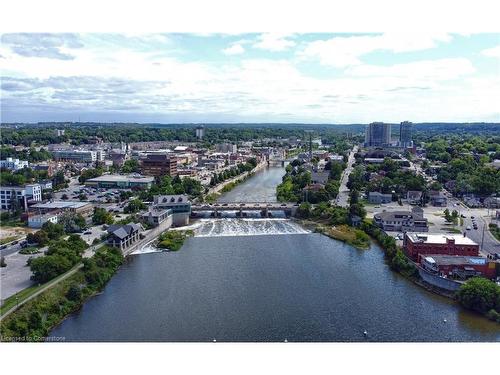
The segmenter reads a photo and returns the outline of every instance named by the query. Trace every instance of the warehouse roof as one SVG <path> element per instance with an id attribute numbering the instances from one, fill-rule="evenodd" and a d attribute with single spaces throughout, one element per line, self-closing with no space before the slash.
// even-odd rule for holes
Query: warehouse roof
<path id="1" fill-rule="evenodd" d="M 32 206 L 31 205 L 32 208 L 53 209 L 75 208 L 79 208 L 84 207 L 88 205 L 92 205 L 88 202 L 70 201 L 48 201 L 50 202 L 43 203 L 39 203 Z"/>
<path id="2" fill-rule="evenodd" d="M 92 178 L 87 180 L 87 182 L 106 182 L 110 181 L 115 182 L 140 182 L 147 183 L 152 182 L 154 181 L 154 177 L 150 177 L 139 175 L 122 175 L 114 174 L 112 175 L 103 175 L 98 177 Z"/>
<path id="3" fill-rule="evenodd" d="M 478 245 L 474 241 L 469 238 L 462 235 L 446 234 L 425 234 L 419 233 L 407 232 L 406 235 L 409 240 L 413 243 L 439 244 L 446 244 L 450 240 L 454 240 L 456 245 Z"/>

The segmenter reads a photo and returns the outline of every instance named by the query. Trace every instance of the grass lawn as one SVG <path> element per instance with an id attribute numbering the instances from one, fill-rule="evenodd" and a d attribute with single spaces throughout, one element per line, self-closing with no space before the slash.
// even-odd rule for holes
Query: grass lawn
<path id="1" fill-rule="evenodd" d="M 490 226 L 489 229 L 493 236 L 499 241 L 500 241 L 500 228 L 498 227 Z"/>

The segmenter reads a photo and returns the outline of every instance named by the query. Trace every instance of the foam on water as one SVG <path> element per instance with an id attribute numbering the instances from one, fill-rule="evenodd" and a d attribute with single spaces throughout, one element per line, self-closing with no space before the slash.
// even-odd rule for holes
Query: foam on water
<path id="1" fill-rule="evenodd" d="M 199 221 L 200 225 L 195 230 L 195 237 L 241 236 L 272 235 L 281 234 L 304 234 L 310 232 L 294 222 L 287 219 L 273 219 L 251 218 L 222 218 L 218 219 L 202 219 Z"/>
<path id="2" fill-rule="evenodd" d="M 149 242 L 148 243 L 136 250 L 131 253 L 131 255 L 135 255 L 153 253 L 162 252 L 163 250 L 156 247 L 154 245 L 155 240 Z"/>

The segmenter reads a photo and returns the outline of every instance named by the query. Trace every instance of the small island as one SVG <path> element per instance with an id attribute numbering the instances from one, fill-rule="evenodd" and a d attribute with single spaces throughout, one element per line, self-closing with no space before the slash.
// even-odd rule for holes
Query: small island
<path id="1" fill-rule="evenodd" d="M 158 241 L 157 247 L 161 249 L 165 249 L 171 251 L 178 251 L 182 246 L 187 238 L 194 235 L 194 232 L 191 230 L 179 231 L 181 230 L 171 230 L 163 233 L 159 236 Z"/>

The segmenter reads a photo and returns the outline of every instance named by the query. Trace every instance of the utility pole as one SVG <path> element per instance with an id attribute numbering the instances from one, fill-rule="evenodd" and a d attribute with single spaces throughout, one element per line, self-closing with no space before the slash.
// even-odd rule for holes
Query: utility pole
<path id="1" fill-rule="evenodd" d="M 483 223 L 482 239 L 481 240 L 481 250 L 484 250 L 483 246 L 484 242 L 484 238 L 486 223 Z"/>

